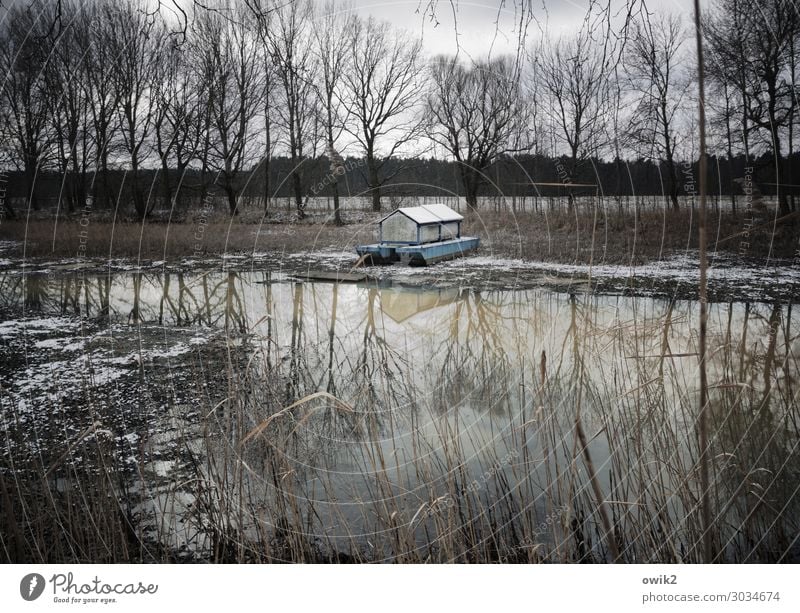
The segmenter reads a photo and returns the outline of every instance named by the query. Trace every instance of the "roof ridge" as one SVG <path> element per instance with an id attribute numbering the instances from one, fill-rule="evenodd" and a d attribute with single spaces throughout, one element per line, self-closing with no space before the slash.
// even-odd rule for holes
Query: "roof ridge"
<path id="1" fill-rule="evenodd" d="M 429 213 L 435 217 L 440 221 L 444 221 L 445 219 L 431 208 L 428 207 L 432 205 L 423 204 L 419 206 Z"/>

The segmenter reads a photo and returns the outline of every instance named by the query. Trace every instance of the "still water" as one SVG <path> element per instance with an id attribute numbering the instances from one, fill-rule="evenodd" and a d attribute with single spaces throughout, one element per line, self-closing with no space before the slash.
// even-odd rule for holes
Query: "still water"
<path id="1" fill-rule="evenodd" d="M 408 287 L 306 282 L 275 272 L 134 273 L 109 275 L 5 275 L 0 283 L 5 307 L 23 311 L 32 324 L 2 340 L 17 358 L 8 358 L 2 409 L 10 441 L 27 438 L 8 424 L 60 420 L 56 432 L 76 433 L 86 421 L 83 406 L 115 433 L 141 529 L 150 537 L 185 552 L 213 549 L 223 523 L 240 543 L 266 543 L 295 552 L 299 546 L 378 559 L 398 559 L 401 553 L 458 559 L 477 544 L 520 552 L 553 551 L 563 560 L 603 549 L 597 494 L 590 486 L 592 474 L 632 559 L 689 559 L 696 511 L 698 303 L 643 297 L 568 293 L 545 288 L 483 291 L 476 287 Z M 762 559 L 791 544 L 798 525 L 796 488 L 798 473 L 796 378 L 799 328 L 790 304 L 729 303 L 710 305 L 708 378 L 711 386 L 715 505 L 721 524 L 718 546 L 724 557 Z M 55 399 L 74 409 L 55 412 L 27 377 L 50 364 L 45 389 L 74 390 Z M 652 524 L 655 516 L 672 535 L 668 555 L 657 549 Z M 73 324 L 49 332 L 35 329 L 44 316 L 61 317 Z M 590 443 L 584 453 L 576 442 L 577 420 Z M 755 494 L 767 502 L 755 521 L 752 512 Z"/>

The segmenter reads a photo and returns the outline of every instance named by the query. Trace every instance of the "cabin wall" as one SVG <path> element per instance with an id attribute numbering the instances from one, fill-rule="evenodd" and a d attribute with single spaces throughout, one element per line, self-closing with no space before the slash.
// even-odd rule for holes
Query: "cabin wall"
<path id="1" fill-rule="evenodd" d="M 449 240 L 455 238 L 459 236 L 459 230 L 460 222 L 449 222 L 442 224 L 442 230 L 441 234 L 442 240 Z"/>
<path id="2" fill-rule="evenodd" d="M 381 225 L 381 241 L 388 242 L 413 243 L 417 241 L 416 227 L 416 223 L 401 213 L 395 213 L 384 219 Z"/>
<path id="3" fill-rule="evenodd" d="M 433 242 L 439 240 L 439 230 L 440 224 L 431 224 L 433 225 L 420 226 L 420 242 L 426 243 L 427 242 Z"/>

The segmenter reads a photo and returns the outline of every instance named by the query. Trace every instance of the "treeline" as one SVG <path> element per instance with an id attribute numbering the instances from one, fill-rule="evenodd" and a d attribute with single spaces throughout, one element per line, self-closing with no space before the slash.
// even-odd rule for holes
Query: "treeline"
<path id="1" fill-rule="evenodd" d="M 556 159 L 533 155 L 522 155 L 499 159 L 488 174 L 489 182 L 482 184 L 477 193 L 478 197 L 582 196 L 600 194 L 606 197 L 667 196 L 664 187 L 667 168 L 648 160 L 622 161 L 591 160 L 579 169 L 572 187 L 560 184 L 559 169 L 569 162 L 567 158 Z M 391 159 L 384 167 L 395 178 L 383 187 L 383 196 L 406 197 L 421 196 L 430 197 L 460 195 L 462 187 L 458 166 L 454 162 L 432 158 L 422 159 Z M 210 207 L 225 197 L 224 189 L 211 178 L 207 183 L 198 169 L 191 168 L 181 173 L 171 168 L 166 181 L 161 177 L 162 169 L 140 169 L 139 178 L 150 199 L 150 209 L 182 210 L 203 205 L 202 196 Z M 267 215 L 274 208 L 285 207 L 286 200 L 293 197 L 291 181 L 292 160 L 278 155 L 270 161 L 267 179 L 265 164 L 240 172 L 232 179 L 240 200 L 262 208 Z M 743 194 L 743 186 L 734 180 L 750 175 L 759 192 L 767 197 L 777 194 L 773 159 L 767 155 L 749 162 L 742 155 L 730 160 L 712 156 L 707 179 L 710 193 L 732 196 L 732 205 L 736 207 L 736 196 Z M 101 176 L 90 170 L 86 177 L 92 210 L 116 208 L 122 202 L 124 211 L 133 196 L 128 170 L 110 169 L 103 182 L 115 196 L 113 200 L 94 199 L 100 190 Z M 370 192 L 364 159 L 346 158 L 344 162 L 345 172 L 340 177 L 339 195 L 343 197 L 370 197 Z M 333 198 L 334 189 L 329 179 L 330 163 L 326 156 L 304 161 L 303 173 L 311 186 L 310 198 Z M 56 207 L 63 191 L 64 175 L 53 171 L 43 171 L 37 177 L 37 192 L 40 207 Z M 6 173 L 7 184 L 6 197 L 17 203 L 23 203 L 27 196 L 24 173 L 19 170 Z M 697 190 L 697 163 L 680 166 L 679 196 L 692 196 Z M 788 173 L 800 175 L 800 154 L 793 154 L 787 165 Z M 793 201 L 800 188 L 786 188 Z M 79 212 L 66 201 L 63 212 Z M 273 186 L 268 199 L 264 196 L 266 185 Z M 165 190 L 165 185 L 180 186 L 180 190 Z"/>
<path id="2" fill-rule="evenodd" d="M 289 198 L 301 218 L 309 198 L 330 196 L 339 222 L 339 195 L 368 194 L 374 210 L 381 210 L 383 194 L 455 192 L 477 207 L 479 195 L 530 195 L 530 179 L 574 186 L 560 189 L 570 204 L 584 183 L 600 183 L 605 194 L 666 194 L 675 209 L 696 180 L 695 63 L 682 18 L 665 12 L 651 13 L 637 0 L 625 0 L 630 18 L 620 23 L 591 12 L 606 10 L 592 2 L 586 19 L 572 35 L 521 35 L 516 55 L 471 59 L 463 55 L 426 57 L 421 37 L 355 12 L 346 2 L 299 0 L 220 0 L 191 3 L 172 16 L 136 0 L 31 0 L 11 5 L 0 25 L 0 164 L 7 169 L 9 197 L 0 200 L 8 216 L 17 204 L 35 209 L 55 197 L 65 210 L 80 209 L 90 197 L 94 207 L 124 206 L 143 219 L 157 207 L 193 207 L 221 196 L 234 216 L 243 200 Z M 704 27 L 708 58 L 711 160 L 710 190 L 736 194 L 746 166 L 752 166 L 764 192 L 792 182 L 797 121 L 796 68 L 800 53 L 800 18 L 789 0 L 714 0 Z M 781 213 L 789 213 L 795 204 L 783 187 L 777 191 Z"/>

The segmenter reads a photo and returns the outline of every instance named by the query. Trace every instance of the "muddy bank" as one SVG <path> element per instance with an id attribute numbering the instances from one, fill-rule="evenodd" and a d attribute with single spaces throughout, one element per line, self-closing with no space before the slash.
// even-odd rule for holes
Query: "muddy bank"
<path id="1" fill-rule="evenodd" d="M 541 287 L 576 294 L 593 293 L 696 300 L 699 277 L 699 264 L 696 251 L 688 251 L 648 263 L 598 264 L 563 263 L 507 258 L 489 254 L 482 248 L 477 255 L 440 263 L 428 267 L 388 266 L 357 266 L 357 256 L 349 250 L 329 249 L 277 254 L 269 252 L 227 254 L 222 256 L 192 256 L 174 259 L 31 258 L 25 259 L 10 255 L 0 258 L 0 273 L 12 277 L 23 275 L 53 276 L 78 273 L 87 275 L 128 274 L 151 272 L 182 274 L 209 271 L 238 272 L 268 272 L 273 282 L 303 280 L 315 271 L 357 272 L 366 275 L 370 282 L 382 286 L 433 288 L 468 287 L 476 289 L 528 289 Z M 794 302 L 800 293 L 800 263 L 796 260 L 766 260 L 719 253 L 711 256 L 708 274 L 709 300 L 716 302 L 737 301 Z"/>

